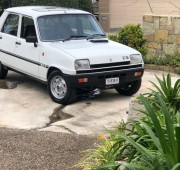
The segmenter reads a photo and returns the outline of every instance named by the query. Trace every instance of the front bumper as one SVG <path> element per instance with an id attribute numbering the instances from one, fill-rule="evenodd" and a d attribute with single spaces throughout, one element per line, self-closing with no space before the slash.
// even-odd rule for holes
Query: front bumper
<path id="1" fill-rule="evenodd" d="M 134 81 L 139 79 L 143 76 L 144 70 L 144 68 L 140 67 L 142 68 L 136 68 L 125 70 L 120 70 L 105 72 L 95 73 L 91 73 L 72 75 L 64 75 L 64 77 L 68 85 L 69 86 L 75 88 L 89 88 L 87 89 L 99 88 L 103 89 L 104 88 L 110 88 L 118 86 L 122 84 L 122 85 L 126 83 Z M 119 77 L 119 84 L 113 85 L 106 85 L 106 79 L 109 78 L 116 78 L 114 77 Z M 89 81 L 81 83 L 77 81 L 79 80 L 81 78 L 85 78 Z M 136 75 L 137 71 L 139 74 L 139 72 L 143 73 L 140 75 Z"/>

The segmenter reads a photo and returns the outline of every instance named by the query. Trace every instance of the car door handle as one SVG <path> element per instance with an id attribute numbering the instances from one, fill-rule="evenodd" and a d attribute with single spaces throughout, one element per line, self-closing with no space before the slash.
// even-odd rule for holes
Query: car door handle
<path id="1" fill-rule="evenodd" d="M 17 45 L 21 45 L 21 42 L 16 42 Z"/>

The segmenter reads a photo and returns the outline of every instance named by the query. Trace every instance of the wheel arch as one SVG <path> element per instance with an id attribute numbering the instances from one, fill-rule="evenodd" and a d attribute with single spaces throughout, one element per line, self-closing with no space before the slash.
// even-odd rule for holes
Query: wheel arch
<path id="1" fill-rule="evenodd" d="M 49 76 L 53 71 L 57 70 L 60 71 L 61 74 L 63 74 L 61 70 L 59 68 L 52 66 L 50 67 L 49 68 L 47 74 L 47 80 Z"/>

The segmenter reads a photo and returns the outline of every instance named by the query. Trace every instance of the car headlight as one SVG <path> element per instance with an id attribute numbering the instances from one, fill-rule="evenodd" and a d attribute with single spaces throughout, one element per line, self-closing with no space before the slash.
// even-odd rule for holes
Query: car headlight
<path id="1" fill-rule="evenodd" d="M 90 63 L 88 59 L 83 59 L 81 60 L 76 60 L 75 63 L 75 69 L 77 70 L 81 70 L 90 69 Z"/>
<path id="2" fill-rule="evenodd" d="M 131 64 L 143 63 L 143 60 L 141 55 L 139 54 L 134 54 L 130 55 L 130 58 Z"/>

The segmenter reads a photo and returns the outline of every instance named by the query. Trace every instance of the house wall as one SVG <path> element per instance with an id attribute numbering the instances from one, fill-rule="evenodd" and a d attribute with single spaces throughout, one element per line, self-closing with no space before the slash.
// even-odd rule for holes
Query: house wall
<path id="1" fill-rule="evenodd" d="M 110 1 L 108 0 L 100 0 L 99 3 L 99 21 L 101 25 L 106 32 L 109 32 L 110 30 Z"/>
<path id="2" fill-rule="evenodd" d="M 106 31 L 108 31 L 119 28 L 127 24 L 142 24 L 142 19 L 144 14 L 168 15 L 176 14 L 179 15 L 180 13 L 180 0 L 100 0 L 99 3 L 100 7 L 100 11 L 99 12 L 101 17 L 105 14 L 108 18 L 108 22 L 104 23 L 102 23 L 106 21 L 100 20 L 101 24 L 105 30 Z"/>

